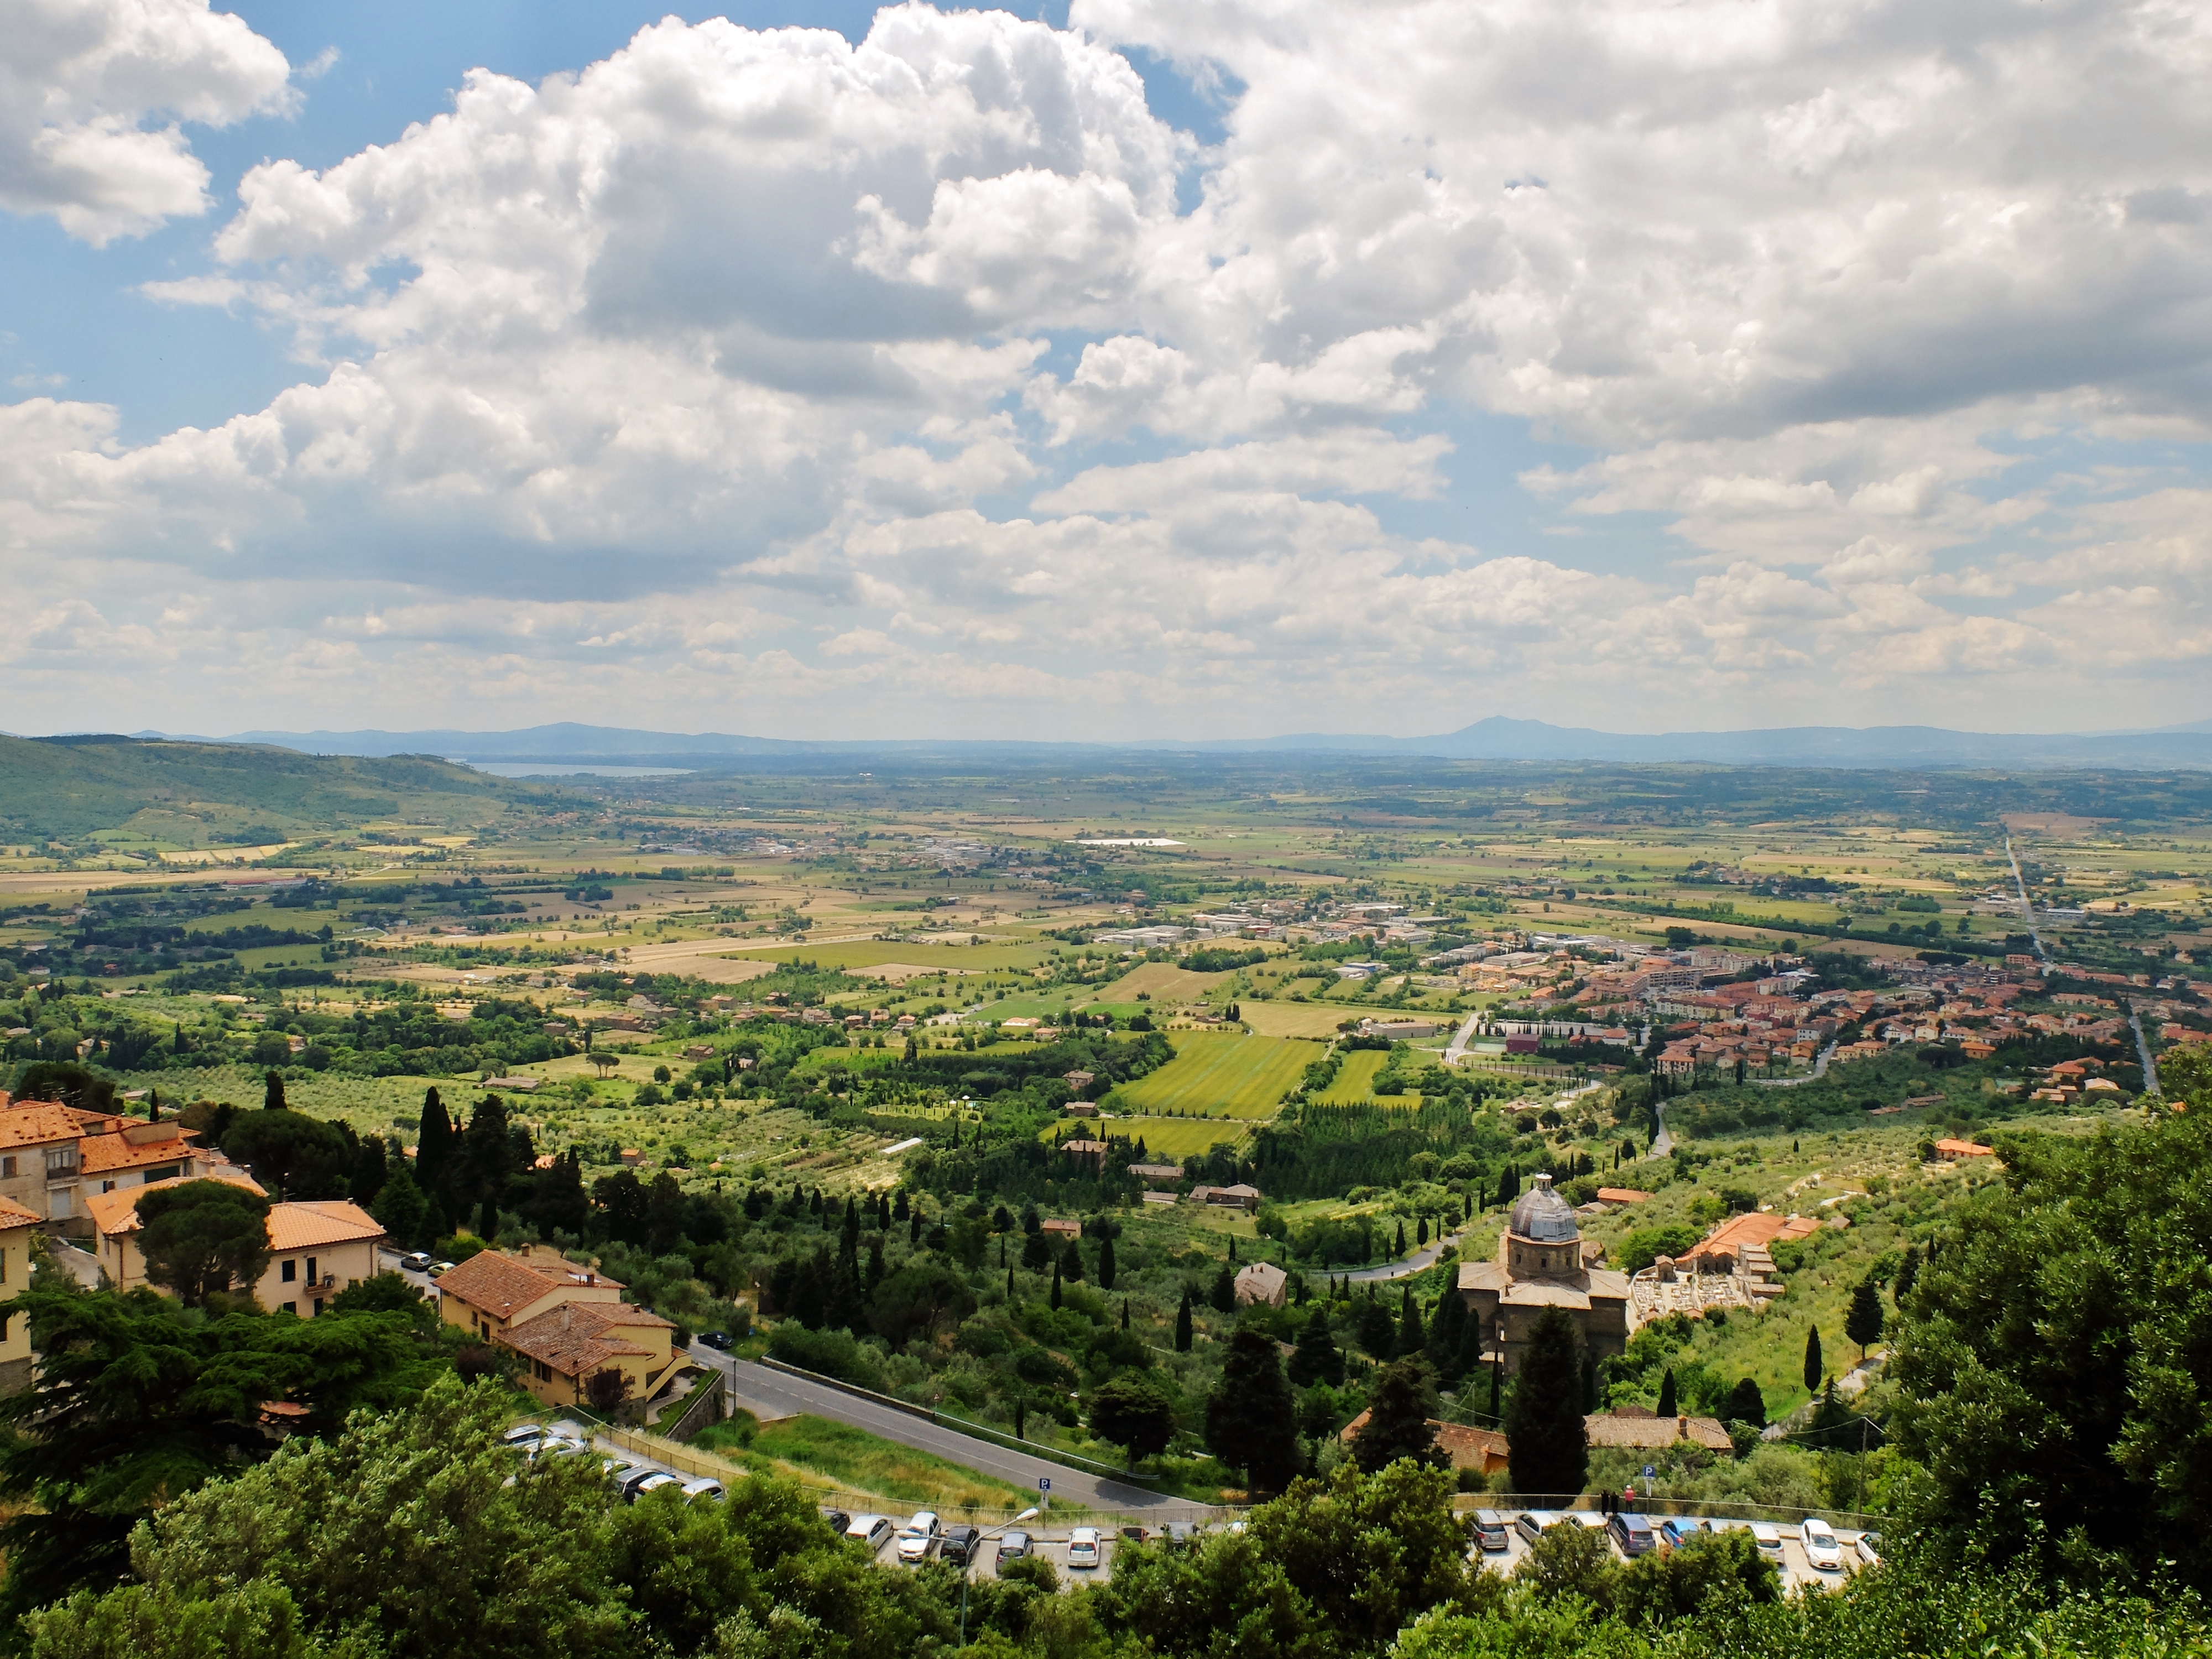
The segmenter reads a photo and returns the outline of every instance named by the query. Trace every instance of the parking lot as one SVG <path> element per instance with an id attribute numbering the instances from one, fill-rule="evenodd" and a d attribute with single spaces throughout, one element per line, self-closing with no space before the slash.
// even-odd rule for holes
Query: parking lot
<path id="1" fill-rule="evenodd" d="M 1070 1568 L 1069 1543 L 1078 1521 L 1057 1522 L 1048 1515 L 1015 1528 L 990 1528 L 978 1544 L 971 1570 L 979 1578 L 997 1576 L 1003 1530 L 1022 1530 L 1030 1536 L 1030 1554 L 1053 1564 L 1063 1584 L 1109 1580 L 1121 1533 L 1109 1517 L 1097 1520 L 1098 1559 L 1096 1567 Z M 1863 1565 L 1855 1547 L 1861 1534 L 1855 1531 L 1838 1530 L 1843 1565 L 1826 1571 L 1811 1565 L 1795 1523 L 1775 1525 L 1778 1547 L 1770 1553 L 1787 1594 L 1810 1586 L 1833 1587 Z M 1505 1522 L 1505 1548 L 1484 1550 L 1470 1539 L 1467 1559 L 1480 1567 L 1510 1574 L 1526 1559 L 1533 1541 L 1518 1523 L 1522 1510 L 1498 1510 Z M 548 1419 L 564 1436 L 586 1443 L 605 1457 L 685 1480 L 686 1473 L 624 1447 L 571 1419 Z M 910 1510 L 876 1510 L 891 1525 L 873 1553 L 886 1565 L 899 1564 L 898 1535 L 913 1517 Z M 1578 1525 L 1604 1533 L 1603 1518 L 1591 1510 L 1559 1511 L 1557 1524 Z M 1715 1517 L 1704 1523 L 1716 1532 L 1750 1528 L 1751 1522 Z M 942 1538 L 933 1539 L 923 1559 L 934 1559 L 941 1550 Z M 1237 1522 L 1216 1522 L 1198 1529 L 1204 1534 Z M 942 1518 L 945 1528 L 962 1524 L 957 1514 Z M 1472 1528 L 1474 1510 L 1462 1510 L 1460 1518 Z M 1620 1546 L 1606 1533 L 1610 1551 L 1620 1559 Z M 1157 1528 L 1144 1528 L 1147 1539 L 1160 1536 Z M 1650 1515 L 1656 1526 L 1667 1516 Z"/>
<path id="2" fill-rule="evenodd" d="M 1777 1525 L 1780 1538 L 1779 1555 L 1772 1555 L 1787 1594 L 1806 1586 L 1834 1587 L 1861 1565 L 1853 1547 L 1860 1534 L 1839 1529 L 1837 1535 L 1843 1547 L 1843 1568 L 1839 1571 L 1820 1571 L 1810 1566 L 1793 1523 Z M 1507 1548 L 1503 1552 L 1469 1549 L 1469 1559 L 1510 1574 L 1528 1554 L 1531 1541 L 1516 1523 L 1522 1510 L 1500 1510 L 1507 1522 Z M 1751 1522 L 1714 1517 L 1705 1523 L 1717 1531 L 1748 1528 Z M 1564 1512 L 1577 1524 L 1587 1524 L 1604 1519 L 1590 1511 Z M 1648 1516 L 1656 1525 L 1668 1517 L 1655 1514 Z M 1612 1553 L 1620 1559 L 1620 1551 L 1616 1544 Z"/>

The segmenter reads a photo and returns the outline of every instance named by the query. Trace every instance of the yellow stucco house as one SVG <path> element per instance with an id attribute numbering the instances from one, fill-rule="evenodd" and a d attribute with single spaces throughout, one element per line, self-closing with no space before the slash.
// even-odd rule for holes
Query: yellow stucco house
<path id="1" fill-rule="evenodd" d="M 514 1253 L 484 1250 L 447 1272 L 436 1285 L 445 1322 L 514 1353 L 521 1363 L 521 1381 L 534 1396 L 550 1407 L 587 1402 L 591 1376 L 602 1370 L 620 1372 L 629 1382 L 629 1399 L 648 1401 L 692 1361 L 674 1349 L 672 1322 L 622 1300 L 623 1285 L 546 1247 L 532 1246 Z"/>

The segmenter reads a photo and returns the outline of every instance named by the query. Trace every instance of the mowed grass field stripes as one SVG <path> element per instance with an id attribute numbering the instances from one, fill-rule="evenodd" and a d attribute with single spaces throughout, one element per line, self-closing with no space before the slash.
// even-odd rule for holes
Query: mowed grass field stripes
<path id="1" fill-rule="evenodd" d="M 1322 1103 L 1332 1104 L 1355 1103 L 1370 1099 L 1372 1083 L 1389 1057 L 1387 1053 L 1375 1050 L 1358 1050 L 1343 1054 L 1338 1072 L 1330 1086 L 1318 1097 Z"/>
<path id="2" fill-rule="evenodd" d="M 1273 1117 L 1282 1098 L 1321 1051 L 1312 1043 L 1273 1037 L 1178 1034 L 1176 1057 L 1153 1073 L 1117 1088 L 1116 1094 L 1130 1110 L 1141 1113 L 1221 1116 L 1260 1120 Z"/>
<path id="3" fill-rule="evenodd" d="M 1148 1116 L 1126 1116 L 1107 1120 L 1104 1127 L 1112 1134 L 1145 1142 L 1147 1153 L 1155 1158 L 1182 1159 L 1204 1155 L 1218 1144 L 1237 1146 L 1249 1136 L 1253 1121 L 1216 1117 L 1209 1119 Z"/>

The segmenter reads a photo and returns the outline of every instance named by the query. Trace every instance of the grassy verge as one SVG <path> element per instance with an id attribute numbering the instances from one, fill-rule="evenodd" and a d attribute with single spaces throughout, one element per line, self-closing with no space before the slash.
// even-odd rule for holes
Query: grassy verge
<path id="1" fill-rule="evenodd" d="M 932 1506 L 948 1513 L 1023 1507 L 1030 1500 L 1027 1492 L 922 1450 L 907 1447 L 854 1427 L 810 1415 L 799 1415 L 762 1425 L 747 1413 L 703 1431 L 694 1443 L 742 1462 L 773 1462 L 887 1501 L 913 1506 Z"/>

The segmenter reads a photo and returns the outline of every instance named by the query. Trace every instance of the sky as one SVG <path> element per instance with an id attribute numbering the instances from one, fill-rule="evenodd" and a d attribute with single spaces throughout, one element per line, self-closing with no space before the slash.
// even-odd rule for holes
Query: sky
<path id="1" fill-rule="evenodd" d="M 1219 738 L 1307 732 L 1438 734 L 1494 714 L 1621 731 L 1912 723 L 2005 732 L 2157 727 L 2212 716 L 2212 15 L 2166 0 L 1056 0 L 1030 13 L 794 3 L 677 14 L 617 0 L 339 0 L 215 8 L 200 0 L 7 0 L 0 55 L 0 544 L 13 617 L 0 641 L 7 731 L 506 728 L 557 720 L 799 738 Z"/>

